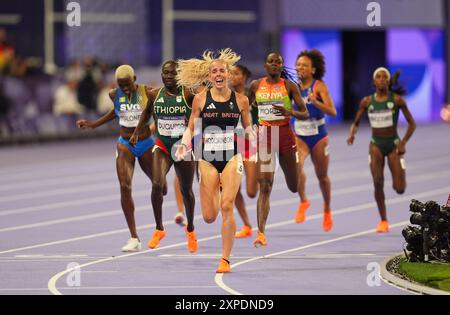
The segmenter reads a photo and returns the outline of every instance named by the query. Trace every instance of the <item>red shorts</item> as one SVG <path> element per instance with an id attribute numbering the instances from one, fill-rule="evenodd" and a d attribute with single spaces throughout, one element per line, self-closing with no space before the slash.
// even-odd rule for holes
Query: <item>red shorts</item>
<path id="1" fill-rule="evenodd" d="M 295 137 L 289 124 L 285 125 L 279 126 L 270 126 L 260 125 L 258 135 L 258 144 L 259 148 L 267 149 L 267 153 L 275 152 L 279 152 L 281 154 L 289 153 L 295 151 L 296 151 L 296 146 Z"/>
<path id="2" fill-rule="evenodd" d="M 239 150 L 242 154 L 243 158 L 243 160 L 249 160 L 252 158 L 250 157 L 255 157 L 257 151 L 257 147 L 256 146 L 251 144 L 251 143 L 247 138 L 238 136 L 237 139 L 237 143 Z"/>

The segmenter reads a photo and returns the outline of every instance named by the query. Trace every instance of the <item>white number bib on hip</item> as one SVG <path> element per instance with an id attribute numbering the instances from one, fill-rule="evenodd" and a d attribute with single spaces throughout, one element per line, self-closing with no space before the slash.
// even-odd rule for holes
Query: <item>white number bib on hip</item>
<path id="1" fill-rule="evenodd" d="M 283 102 L 269 102 L 271 103 L 266 102 L 262 102 L 258 104 L 258 116 L 261 120 L 266 121 L 271 121 L 282 120 L 286 118 L 283 116 L 279 116 L 275 115 L 280 112 L 271 105 L 283 106 Z"/>
<path id="2" fill-rule="evenodd" d="M 204 136 L 204 150 L 207 151 L 223 151 L 234 150 L 234 134 L 231 130 L 226 132 L 218 133 L 205 133 Z"/>
<path id="3" fill-rule="evenodd" d="M 378 111 L 370 113 L 368 113 L 368 115 L 370 122 L 372 128 L 381 128 L 392 127 L 393 125 L 393 118 L 392 111 L 390 110 L 384 110 L 382 111 Z"/>
<path id="4" fill-rule="evenodd" d="M 303 121 L 296 119 L 295 122 L 295 131 L 297 135 L 304 136 L 310 136 L 317 135 L 319 132 L 316 120 L 303 120 Z"/>
<path id="5" fill-rule="evenodd" d="M 158 119 L 158 131 L 161 136 L 174 137 L 178 137 L 182 136 L 186 128 L 184 116 L 179 116 L 175 117 L 162 117 Z"/>

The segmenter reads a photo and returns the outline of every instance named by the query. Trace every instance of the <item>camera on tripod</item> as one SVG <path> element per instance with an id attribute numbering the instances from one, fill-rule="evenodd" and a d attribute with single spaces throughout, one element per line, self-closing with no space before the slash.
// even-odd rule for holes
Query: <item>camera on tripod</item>
<path id="1" fill-rule="evenodd" d="M 431 260 L 450 261 L 450 242 L 449 238 L 450 230 L 450 205 L 440 207 L 435 201 L 428 201 L 425 203 L 412 199 L 410 206 L 410 210 L 412 214 L 410 218 L 410 223 L 417 226 L 408 226 L 402 230 L 402 234 L 407 242 L 406 249 L 410 254 L 406 253 L 409 261 L 418 262 L 427 262 Z"/>

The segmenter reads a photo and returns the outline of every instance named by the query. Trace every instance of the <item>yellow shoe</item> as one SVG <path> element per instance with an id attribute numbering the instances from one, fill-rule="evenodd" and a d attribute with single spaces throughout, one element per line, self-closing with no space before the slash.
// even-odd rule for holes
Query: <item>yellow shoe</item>
<path id="1" fill-rule="evenodd" d="M 250 226 L 244 225 L 241 230 L 235 233 L 235 237 L 238 238 L 243 238 L 250 237 L 252 234 L 252 228 Z"/>
<path id="2" fill-rule="evenodd" d="M 195 231 L 189 232 L 187 230 L 187 225 L 186 227 L 186 232 L 188 240 L 187 245 L 189 252 L 193 253 L 197 251 L 198 249 L 198 243 L 196 237 Z"/>
<path id="3" fill-rule="evenodd" d="M 219 265 L 216 271 L 216 273 L 229 273 L 231 271 L 230 262 L 230 261 L 224 258 L 223 257 L 220 261 Z"/>
<path id="4" fill-rule="evenodd" d="M 310 206 L 310 201 L 308 200 L 304 201 L 306 202 L 301 202 L 298 207 L 298 209 L 295 215 L 295 221 L 296 223 L 300 223 L 304 222 L 306 215 L 306 211 Z"/>
<path id="5" fill-rule="evenodd" d="M 330 231 L 332 229 L 333 223 L 331 212 L 331 209 L 329 212 L 325 212 L 324 210 L 323 223 L 323 230 L 326 232 Z"/>
<path id="6" fill-rule="evenodd" d="M 268 245 L 267 244 L 267 243 L 264 233 L 260 232 L 258 232 L 257 238 L 253 241 L 254 246 L 258 248 L 259 247 Z"/>
<path id="7" fill-rule="evenodd" d="M 164 237 L 166 233 L 164 230 L 160 230 L 156 229 L 153 235 L 151 240 L 148 242 L 148 246 L 151 250 L 152 249 L 156 248 L 159 244 L 160 240 L 162 240 Z"/>
<path id="8" fill-rule="evenodd" d="M 389 232 L 389 224 L 387 220 L 383 220 L 381 221 L 380 221 L 377 227 L 376 231 L 379 233 L 384 233 Z"/>

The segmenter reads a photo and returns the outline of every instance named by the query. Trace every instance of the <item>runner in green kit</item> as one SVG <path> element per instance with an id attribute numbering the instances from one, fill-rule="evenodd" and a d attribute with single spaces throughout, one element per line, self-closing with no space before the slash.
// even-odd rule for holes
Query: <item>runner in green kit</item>
<path id="1" fill-rule="evenodd" d="M 376 230 L 380 233 L 384 233 L 389 231 L 389 223 L 387 219 L 384 190 L 384 173 L 385 157 L 386 157 L 392 176 L 394 190 L 400 194 L 404 193 L 406 186 L 404 155 L 406 151 L 406 144 L 412 135 L 416 127 L 415 121 L 411 114 L 403 97 L 404 89 L 397 84 L 399 73 L 397 72 L 392 78 L 389 70 L 383 67 L 378 67 L 373 74 L 373 80 L 376 91 L 373 95 L 365 97 L 361 102 L 354 121 L 351 127 L 347 143 L 352 146 L 361 118 L 365 111 L 367 111 L 372 131 L 372 136 L 369 148 L 369 158 L 371 171 L 375 190 L 374 194 L 381 220 L 378 225 Z M 402 139 L 398 137 L 397 126 L 400 109 L 408 123 L 408 127 Z"/>
<path id="2" fill-rule="evenodd" d="M 130 139 L 130 143 L 134 143 L 140 131 L 145 125 L 153 113 L 156 129 L 156 142 L 153 151 L 154 156 L 153 158 L 152 169 L 154 176 L 151 196 L 156 225 L 156 229 L 151 240 L 148 242 L 148 247 L 153 249 L 157 247 L 160 241 L 165 236 L 165 232 L 162 222 L 163 189 L 166 185 L 166 176 L 172 165 L 174 166 L 177 177 L 179 178 L 182 195 L 187 217 L 187 222 L 186 231 L 188 239 L 188 248 L 190 252 L 196 252 L 198 247 L 193 222 L 195 202 L 195 198 L 192 189 L 193 180 L 195 172 L 195 163 L 193 159 L 180 161 L 175 161 L 176 144 L 180 141 L 190 116 L 191 112 L 191 106 L 194 95 L 182 87 L 177 87 L 175 78 L 177 73 L 177 65 L 175 61 L 168 61 L 163 64 L 161 74 L 164 87 L 152 90 L 149 96 L 150 100 L 153 105 L 146 108 L 142 115 L 135 132 Z"/>

